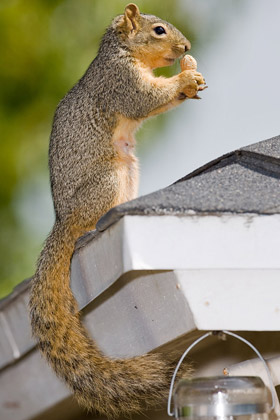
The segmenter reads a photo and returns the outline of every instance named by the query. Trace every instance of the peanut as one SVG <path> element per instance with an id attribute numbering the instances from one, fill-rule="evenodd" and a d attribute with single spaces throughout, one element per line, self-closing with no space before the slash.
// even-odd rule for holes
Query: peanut
<path id="1" fill-rule="evenodd" d="M 181 71 L 189 70 L 194 73 L 194 77 L 197 83 L 197 86 L 195 91 L 193 87 L 186 88 L 183 92 L 187 97 L 195 99 L 199 99 L 201 98 L 197 95 L 197 91 L 201 91 L 208 87 L 208 86 L 205 85 L 205 81 L 203 77 L 200 73 L 197 73 L 197 63 L 195 59 L 195 58 L 190 55 L 185 55 L 180 61 Z"/>
<path id="2" fill-rule="evenodd" d="M 181 70 L 183 71 L 186 70 L 192 70 L 196 71 L 197 69 L 197 63 L 195 59 L 195 58 L 190 55 L 185 55 L 180 61 Z"/>

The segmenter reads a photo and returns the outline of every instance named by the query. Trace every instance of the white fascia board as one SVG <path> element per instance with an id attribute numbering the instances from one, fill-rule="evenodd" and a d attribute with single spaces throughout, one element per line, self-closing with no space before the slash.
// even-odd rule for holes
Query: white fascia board
<path id="1" fill-rule="evenodd" d="M 87 304 L 111 285 L 123 274 L 135 270 L 172 270 L 176 271 L 182 292 L 185 296 L 191 311 L 197 330 L 220 329 L 267 331 L 278 331 L 280 324 L 280 306 L 277 300 L 280 294 L 280 215 L 269 216 L 246 214 L 223 214 L 221 215 L 188 215 L 183 217 L 169 216 L 126 216 L 100 234 L 91 242 L 77 251 L 72 264 L 72 288 L 81 308 Z"/>
<path id="2" fill-rule="evenodd" d="M 128 270 L 150 269 L 164 270 L 176 270 L 178 279 L 191 311 L 197 330 L 217 330 L 228 329 L 232 330 L 273 331 L 280 330 L 280 218 L 277 214 L 272 216 L 246 215 L 231 215 L 213 216 L 174 217 L 135 217 L 130 216 L 124 219 L 124 267 Z"/>
<path id="3" fill-rule="evenodd" d="M 196 270 L 176 271 L 176 275 L 182 291 L 188 303 L 195 325 L 198 330 L 208 330 L 259 331 L 280 331 L 280 304 L 279 300 L 280 290 L 280 270 L 269 270 L 265 269 L 257 270 L 235 270 L 237 269 L 223 270 Z"/>
<path id="4" fill-rule="evenodd" d="M 280 269 L 280 215 L 267 216 L 253 215 L 222 214 L 224 215 L 187 216 L 183 217 L 165 216 L 125 216 L 122 221 L 123 225 L 123 263 L 125 271 L 144 269 L 184 269 Z"/>
<path id="5" fill-rule="evenodd" d="M 124 219 L 124 267 L 128 270 L 150 269 L 165 270 L 176 270 L 178 279 L 191 311 L 197 330 L 223 330 L 221 329 L 256 331 L 280 331 L 280 216 L 224 215 L 221 216 L 185 217 L 139 217 L 135 219 L 131 216 Z"/>

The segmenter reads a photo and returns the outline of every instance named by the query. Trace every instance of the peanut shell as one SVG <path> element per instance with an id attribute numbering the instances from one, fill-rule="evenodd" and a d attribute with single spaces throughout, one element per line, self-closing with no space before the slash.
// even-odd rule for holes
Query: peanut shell
<path id="1" fill-rule="evenodd" d="M 186 70 L 197 70 L 197 63 L 195 59 L 190 55 L 185 55 L 180 61 L 181 70 L 183 71 Z"/>

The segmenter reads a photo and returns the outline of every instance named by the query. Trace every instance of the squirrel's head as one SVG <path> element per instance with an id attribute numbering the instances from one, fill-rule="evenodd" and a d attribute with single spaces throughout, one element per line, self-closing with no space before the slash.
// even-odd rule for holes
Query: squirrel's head
<path id="1" fill-rule="evenodd" d="M 191 48 L 191 44 L 183 35 L 179 30 L 169 23 L 153 15 L 147 15 L 140 13 L 138 6 L 131 3 L 126 6 L 124 15 L 119 16 L 112 22 L 118 36 L 135 58 L 139 59 L 146 65 L 153 69 L 160 67 L 168 66 L 174 63 L 175 59 L 179 57 Z"/>

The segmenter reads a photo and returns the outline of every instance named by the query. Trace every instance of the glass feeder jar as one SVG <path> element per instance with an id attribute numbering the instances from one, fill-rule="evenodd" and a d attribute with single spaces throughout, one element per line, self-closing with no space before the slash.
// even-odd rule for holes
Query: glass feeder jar
<path id="1" fill-rule="evenodd" d="M 233 377 L 221 376 L 196 378 L 190 380 L 184 379 L 179 382 L 174 393 L 174 414 L 176 419 L 203 420 L 267 420 L 271 407 L 270 407 L 268 391 L 260 377 L 240 376 Z"/>

